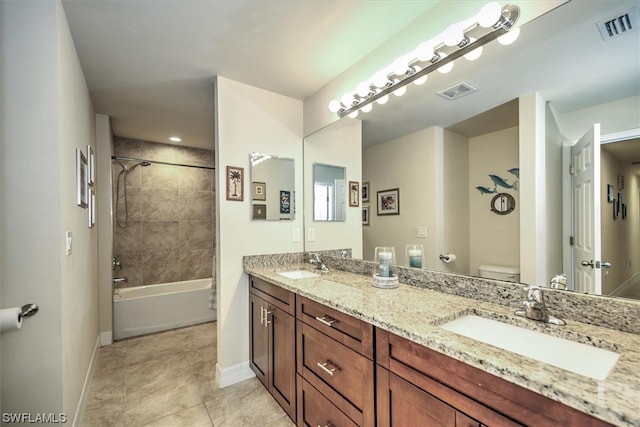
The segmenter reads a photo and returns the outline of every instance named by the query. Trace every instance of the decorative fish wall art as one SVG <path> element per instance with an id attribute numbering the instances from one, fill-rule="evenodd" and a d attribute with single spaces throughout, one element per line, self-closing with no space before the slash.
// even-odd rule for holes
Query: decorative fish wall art
<path id="1" fill-rule="evenodd" d="M 497 175 L 491 174 L 488 175 L 493 183 L 493 188 L 483 186 L 479 186 L 475 187 L 481 194 L 493 194 L 498 192 L 498 187 L 506 189 L 512 189 L 518 192 L 519 188 L 519 168 L 513 168 L 506 171 L 517 178 L 510 185 L 508 181 L 511 178 L 503 178 Z"/>

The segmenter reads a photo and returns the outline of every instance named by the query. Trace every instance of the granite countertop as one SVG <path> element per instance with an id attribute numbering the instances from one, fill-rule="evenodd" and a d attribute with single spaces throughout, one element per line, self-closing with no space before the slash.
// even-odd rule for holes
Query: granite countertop
<path id="1" fill-rule="evenodd" d="M 321 303 L 468 364 L 618 426 L 640 426 L 640 336 L 569 320 L 565 326 L 549 325 L 515 316 L 512 308 L 403 284 L 394 289 L 380 289 L 372 287 L 372 277 L 336 270 L 318 277 L 303 279 L 287 279 L 276 272 L 309 268 L 296 265 L 273 267 L 246 267 L 245 272 Z M 595 380 L 522 356 L 509 352 L 438 327 L 442 323 L 473 312 L 482 316 L 526 327 L 560 337 L 570 337 L 574 340 L 616 352 L 620 355 L 616 364 L 605 380 Z M 561 318 L 563 313 L 551 313 Z"/>

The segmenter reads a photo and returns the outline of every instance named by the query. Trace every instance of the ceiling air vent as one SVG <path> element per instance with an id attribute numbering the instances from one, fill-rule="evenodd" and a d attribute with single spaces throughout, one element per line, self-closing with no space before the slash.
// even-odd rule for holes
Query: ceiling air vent
<path id="1" fill-rule="evenodd" d="M 639 25 L 637 12 L 635 7 L 627 12 L 615 17 L 597 23 L 596 25 L 602 37 L 605 41 L 625 34 L 629 32 L 637 29 Z"/>
<path id="2" fill-rule="evenodd" d="M 454 100 L 474 92 L 478 89 L 465 82 L 459 82 L 452 86 L 437 92 L 436 93 L 442 97 L 449 100 Z"/>

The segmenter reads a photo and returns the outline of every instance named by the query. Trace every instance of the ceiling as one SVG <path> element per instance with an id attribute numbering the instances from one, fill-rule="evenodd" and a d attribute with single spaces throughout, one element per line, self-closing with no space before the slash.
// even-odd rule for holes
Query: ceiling
<path id="1" fill-rule="evenodd" d="M 67 18 L 96 112 L 111 115 L 115 135 L 166 143 L 171 135 L 182 136 L 185 145 L 211 148 L 213 144 L 214 117 L 213 106 L 213 79 L 218 75 L 304 101 L 364 58 L 395 34 L 446 1 L 270 0 L 236 1 L 164 0 L 62 0 Z M 605 42 L 600 36 L 595 23 L 635 7 L 640 10 L 640 0 L 573 0 L 523 25 L 520 39 L 512 46 L 486 45 L 484 55 L 476 62 L 458 61 L 450 74 L 433 73 L 425 86 L 411 88 L 401 100 L 393 100 L 362 117 L 364 122 L 363 138 L 373 143 L 380 142 L 430 126 L 455 127 L 463 134 L 486 132 L 503 121 L 514 120 L 513 106 L 497 108 L 524 93 L 538 91 L 559 114 L 612 100 L 640 94 L 640 30 Z M 451 102 L 436 96 L 434 92 L 460 81 L 465 81 L 480 89 L 475 93 Z M 485 115 L 473 123 L 464 121 L 492 108 L 501 115 L 487 119 Z M 469 0 L 448 0 L 447 5 L 468 5 Z M 473 0 L 479 7 L 485 2 Z"/>

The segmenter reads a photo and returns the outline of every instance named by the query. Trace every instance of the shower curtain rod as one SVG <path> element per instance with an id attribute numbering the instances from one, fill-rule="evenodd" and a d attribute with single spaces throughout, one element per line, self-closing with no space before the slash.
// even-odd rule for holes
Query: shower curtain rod
<path id="1" fill-rule="evenodd" d="M 139 162 L 148 162 L 154 164 L 158 164 L 176 166 L 196 168 L 204 169 L 215 170 L 215 167 L 205 166 L 194 165 L 175 163 L 143 159 L 127 157 L 119 156 L 111 156 L 112 160 L 123 160 Z"/>

